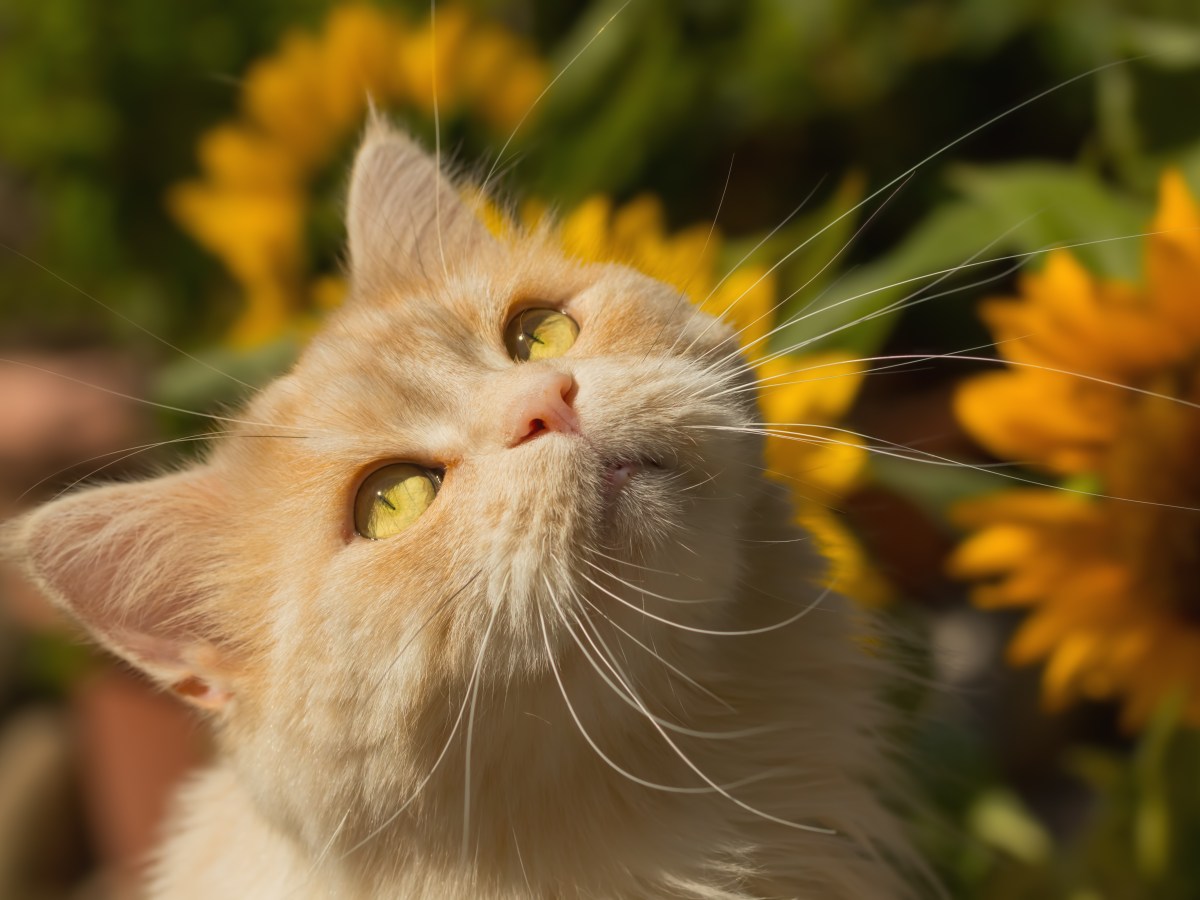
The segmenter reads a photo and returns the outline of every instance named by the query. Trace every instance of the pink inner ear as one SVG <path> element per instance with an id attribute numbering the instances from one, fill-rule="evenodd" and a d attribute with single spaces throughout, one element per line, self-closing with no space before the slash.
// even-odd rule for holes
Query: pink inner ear
<path id="1" fill-rule="evenodd" d="M 194 705 L 204 709 L 217 710 L 224 706 L 233 696 L 230 681 L 231 672 L 222 653 L 206 641 L 181 637 L 156 637 L 142 633 L 119 632 L 108 636 L 110 641 L 125 649 L 123 656 L 165 685 L 174 693 Z"/>
<path id="2" fill-rule="evenodd" d="M 392 129 L 382 118 L 372 117 L 353 165 L 346 218 L 353 281 L 361 289 L 353 293 L 358 299 L 383 285 L 428 281 L 431 272 L 443 269 L 431 263 L 444 257 L 451 262 L 474 257 L 497 244 L 494 237 L 432 158 L 405 133 Z"/>
<path id="3" fill-rule="evenodd" d="M 212 641 L 205 585 L 216 567 L 214 535 L 219 534 L 221 519 L 215 477 L 205 468 L 198 469 L 145 482 L 86 489 L 34 512 L 24 530 L 27 556 L 41 585 L 103 645 L 168 687 L 186 683 L 186 689 L 176 691 L 198 705 L 214 708 L 229 698 L 227 673 L 233 670 Z"/>
<path id="4" fill-rule="evenodd" d="M 232 694 L 197 676 L 189 676 L 171 685 L 171 691 L 202 708 L 215 710 L 224 706 L 232 696 Z"/>

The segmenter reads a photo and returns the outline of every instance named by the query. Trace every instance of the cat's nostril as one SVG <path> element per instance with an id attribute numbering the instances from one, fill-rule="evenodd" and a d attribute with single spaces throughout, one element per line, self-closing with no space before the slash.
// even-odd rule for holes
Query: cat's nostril
<path id="1" fill-rule="evenodd" d="M 505 429 L 508 446 L 513 447 L 533 438 L 550 433 L 573 434 L 581 433 L 578 416 L 572 405 L 576 390 L 575 380 L 566 373 L 551 373 L 522 391 L 510 408 Z"/>

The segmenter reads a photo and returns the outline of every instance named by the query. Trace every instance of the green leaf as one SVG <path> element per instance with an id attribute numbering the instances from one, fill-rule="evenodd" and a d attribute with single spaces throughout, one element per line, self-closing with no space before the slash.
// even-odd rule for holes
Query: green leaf
<path id="1" fill-rule="evenodd" d="M 1118 23 L 1117 31 L 1129 53 L 1145 57 L 1145 63 L 1162 69 L 1186 70 L 1200 66 L 1200 29 L 1178 21 L 1169 21 L 1144 18 L 1128 18 Z"/>
<path id="2" fill-rule="evenodd" d="M 1162 877 L 1170 865 L 1172 836 L 1171 814 L 1168 803 L 1168 784 L 1167 757 L 1173 739 L 1179 728 L 1184 699 L 1181 694 L 1175 693 L 1162 703 L 1152 719 L 1134 758 L 1133 772 L 1139 795 L 1133 819 L 1135 856 L 1138 867 L 1146 876 L 1157 880 Z"/>
<path id="3" fill-rule="evenodd" d="M 948 271 L 977 255 L 990 239 L 982 236 L 992 234 L 992 219 L 986 212 L 964 203 L 950 203 L 934 211 L 891 253 L 840 278 L 824 295 L 810 301 L 782 332 L 779 344 L 809 351 L 839 349 L 865 356 L 878 350 L 902 309 L 926 296 L 947 290 L 951 286 Z"/>
<path id="4" fill-rule="evenodd" d="M 962 291 L 999 293 L 1008 270 L 1037 262 L 1055 247 L 1070 247 L 1089 269 L 1101 276 L 1132 279 L 1138 277 L 1148 205 L 1125 197 L 1090 173 L 1071 167 L 1048 163 L 1021 163 L 1005 166 L 956 168 L 950 178 L 961 198 L 939 206 L 887 255 L 845 276 L 786 327 L 779 344 L 800 349 L 841 349 L 864 355 L 877 351 L 904 308 L 926 302 L 963 302 L 941 298 Z"/>
<path id="5" fill-rule="evenodd" d="M 296 335 L 286 335 L 270 343 L 248 350 L 235 349 L 218 345 L 199 352 L 192 357 L 181 357 L 159 369 L 152 387 L 152 396 L 156 402 L 184 409 L 210 410 L 219 405 L 236 404 L 244 400 L 249 391 L 241 382 L 254 387 L 262 386 L 287 368 L 299 354 L 300 340 Z M 195 421 L 184 424 L 184 431 L 195 431 Z"/>
<path id="6" fill-rule="evenodd" d="M 971 833 L 989 845 L 997 848 L 1029 865 L 1043 863 L 1049 858 L 1053 847 L 1053 842 L 1043 826 L 1033 817 L 1016 795 L 1006 789 L 992 789 L 980 795 L 968 814 L 968 826 Z"/>
<path id="7" fill-rule="evenodd" d="M 1003 244 L 1036 258 L 1057 247 L 1068 247 L 1090 271 L 1102 277 L 1136 279 L 1141 272 L 1142 236 L 1150 212 L 1147 205 L 1123 194 L 1087 170 L 1053 163 L 1030 162 L 997 167 L 957 167 L 950 179 L 973 204 L 989 212 L 997 227 L 997 236 L 1006 231 Z"/>
<path id="8" fill-rule="evenodd" d="M 970 499 L 1003 490 L 1031 486 L 1023 482 L 1019 483 L 1006 476 L 1008 470 L 992 470 L 981 467 L 933 459 L 927 462 L 873 454 L 870 463 L 870 470 L 874 480 L 916 503 L 930 518 L 948 528 L 952 528 L 948 514 L 955 505 Z M 1021 470 L 1021 479 L 1035 480 L 1035 477 Z"/>

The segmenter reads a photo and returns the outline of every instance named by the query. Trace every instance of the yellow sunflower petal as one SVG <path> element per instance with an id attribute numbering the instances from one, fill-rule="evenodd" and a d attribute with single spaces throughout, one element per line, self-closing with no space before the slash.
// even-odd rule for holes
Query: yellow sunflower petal
<path id="1" fill-rule="evenodd" d="M 739 342 L 751 362 L 762 358 L 769 352 L 766 337 L 773 324 L 772 309 L 777 293 L 775 276 L 763 267 L 755 265 L 741 268 L 728 275 L 712 295 L 702 302 L 700 308 L 725 320 L 737 331 Z"/>
<path id="2" fill-rule="evenodd" d="M 974 439 L 996 456 L 1071 474 L 1094 469 L 1122 425 L 1123 402 L 1118 390 L 1042 373 L 1002 371 L 975 377 L 960 385 L 953 401 L 957 417 Z"/>
<path id="3" fill-rule="evenodd" d="M 827 584 L 840 593 L 872 608 L 882 607 L 892 600 L 895 591 L 871 564 L 861 543 L 835 515 L 823 507 L 809 504 L 800 507 L 796 522 L 813 536 L 824 556 L 830 560 L 831 567 Z"/>
<path id="4" fill-rule="evenodd" d="M 860 483 L 865 472 L 869 453 L 857 437 L 819 435 L 812 437 L 796 432 L 792 436 L 774 435 L 768 438 L 765 451 L 768 469 L 786 479 L 796 495 L 810 501 L 831 504 Z"/>
<path id="5" fill-rule="evenodd" d="M 1009 659 L 1019 665 L 1034 662 L 1048 655 L 1061 639 L 1081 628 L 1095 625 L 1088 609 L 1094 602 L 1104 602 L 1111 605 L 1115 596 L 1118 603 L 1128 585 L 1118 567 L 1108 567 L 1076 570 L 1069 582 L 1057 587 L 1052 605 L 1044 603 L 1020 626 L 1008 649 Z"/>
<path id="6" fill-rule="evenodd" d="M 307 165 L 313 165 L 327 157 L 339 134 L 331 126 L 325 104 L 325 77 L 321 47 L 314 38 L 298 31 L 286 34 L 276 55 L 254 65 L 245 76 L 242 96 L 246 116 L 266 133 L 288 147 L 295 156 Z"/>
<path id="7" fill-rule="evenodd" d="M 446 114 L 454 110 L 463 100 L 462 82 L 458 75 L 458 67 L 471 24 L 467 11 L 458 5 L 437 8 L 436 16 L 426 27 L 410 35 L 396 60 L 395 77 L 407 97 L 428 115 L 432 115 L 436 98 L 441 114 Z"/>
<path id="8" fill-rule="evenodd" d="M 256 194 L 215 189 L 203 184 L 194 183 L 177 186 L 169 195 L 169 203 L 175 216 L 197 240 L 222 258 L 237 279 L 248 282 L 272 275 L 284 277 L 297 272 L 302 254 L 302 227 L 304 207 L 299 195 L 289 192 L 275 192 Z"/>
<path id="9" fill-rule="evenodd" d="M 1167 170 L 1160 181 L 1159 208 L 1151 226 L 1147 261 L 1149 286 L 1157 307 L 1174 325 L 1192 339 L 1200 338 L 1200 304 L 1195 286 L 1200 282 L 1200 215 L 1187 184 L 1178 170 Z"/>
<path id="10" fill-rule="evenodd" d="M 275 339 L 287 332 L 295 316 L 295 297 L 282 289 L 276 279 L 255 279 L 245 285 L 246 306 L 231 328 L 228 340 L 234 347 L 247 348 L 256 347 Z"/>
<path id="11" fill-rule="evenodd" d="M 363 114 L 368 96 L 378 103 L 386 103 L 399 92 L 395 76 L 395 61 L 402 43 L 403 31 L 398 21 L 372 6 L 359 2 L 333 8 L 325 22 L 321 50 L 323 73 L 323 101 L 330 128 L 341 134 L 353 127 Z"/>
<path id="12" fill-rule="evenodd" d="M 964 579 L 986 578 L 1011 569 L 1026 559 L 1036 548 L 1037 534 L 1027 527 L 1005 523 L 980 530 L 962 542 L 952 554 L 947 564 L 948 571 L 954 577 Z"/>
<path id="13" fill-rule="evenodd" d="M 1063 638 L 1052 651 L 1044 672 L 1044 695 L 1049 706 L 1056 709 L 1063 708 L 1078 695 L 1080 679 L 1101 648 L 1096 637 L 1090 633 L 1076 631 Z"/>
<path id="14" fill-rule="evenodd" d="M 285 145 L 243 126 L 225 124 L 209 130 L 200 139 L 198 155 L 203 168 L 211 180 L 226 187 L 256 192 L 297 189 L 302 173 L 302 164 Z"/>
<path id="15" fill-rule="evenodd" d="M 829 424 L 842 418 L 848 413 L 865 375 L 863 363 L 840 354 L 825 353 L 805 357 L 791 356 L 780 357 L 758 365 L 760 381 L 760 403 L 767 421 L 779 423 Z"/>
<path id="16" fill-rule="evenodd" d="M 611 259 L 611 245 L 608 232 L 612 209 L 611 200 L 602 196 L 593 196 L 584 201 L 567 215 L 560 224 L 560 239 L 565 253 L 585 261 L 606 261 Z"/>

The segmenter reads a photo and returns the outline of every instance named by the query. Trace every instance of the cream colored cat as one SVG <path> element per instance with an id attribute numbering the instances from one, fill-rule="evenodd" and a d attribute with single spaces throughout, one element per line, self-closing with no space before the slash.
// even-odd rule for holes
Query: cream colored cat
<path id="1" fill-rule="evenodd" d="M 845 602 L 818 587 L 824 566 L 793 526 L 786 497 L 763 477 L 760 440 L 737 429 L 757 419 L 746 392 L 724 390 L 750 378 L 731 329 L 698 311 L 671 289 L 627 268 L 566 260 L 549 230 L 497 238 L 411 140 L 375 122 L 354 164 L 348 218 L 352 294 L 292 370 L 257 396 L 203 464 L 147 482 L 90 488 L 40 508 L 11 529 L 7 541 L 46 589 L 107 648 L 209 712 L 218 740 L 219 760 L 184 789 L 149 889 L 150 898 L 614 898 L 892 898 L 911 894 L 899 872 L 913 861 L 900 827 L 874 790 L 892 779 L 883 746 L 887 717 L 877 692 L 891 675 Z"/>

